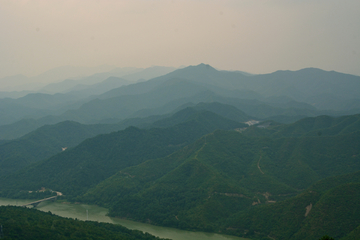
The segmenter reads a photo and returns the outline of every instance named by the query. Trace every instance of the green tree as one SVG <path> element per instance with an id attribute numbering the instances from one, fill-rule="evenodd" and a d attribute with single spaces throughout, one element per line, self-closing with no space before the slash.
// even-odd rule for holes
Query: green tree
<path id="1" fill-rule="evenodd" d="M 330 237 L 327 235 L 324 236 L 320 239 L 318 240 L 334 240 L 334 238 Z"/>

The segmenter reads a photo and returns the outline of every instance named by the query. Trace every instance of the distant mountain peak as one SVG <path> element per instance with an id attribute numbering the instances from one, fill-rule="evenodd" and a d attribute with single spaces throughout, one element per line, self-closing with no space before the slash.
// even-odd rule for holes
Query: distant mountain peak
<path id="1" fill-rule="evenodd" d="M 208 64 L 200 63 L 202 64 L 196 65 L 191 65 L 183 69 L 197 69 L 212 70 L 217 71 L 217 70 Z"/>
<path id="2" fill-rule="evenodd" d="M 202 63 L 200 64 L 196 66 L 201 66 L 212 67 L 208 64 Z"/>
<path id="3" fill-rule="evenodd" d="M 199 67 L 203 68 L 217 70 L 208 64 L 206 64 L 202 63 L 198 65 L 195 67 Z"/>

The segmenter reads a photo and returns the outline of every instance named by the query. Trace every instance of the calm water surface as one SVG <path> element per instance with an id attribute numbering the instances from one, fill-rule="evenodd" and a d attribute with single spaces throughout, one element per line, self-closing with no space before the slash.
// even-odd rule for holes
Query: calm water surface
<path id="1" fill-rule="evenodd" d="M 195 232 L 180 230 L 172 228 L 162 227 L 126 220 L 115 218 L 111 218 L 106 215 L 108 211 L 107 209 L 93 205 L 77 204 L 72 204 L 57 202 L 52 202 L 49 201 L 38 204 L 37 209 L 45 212 L 49 211 L 55 214 L 63 217 L 74 218 L 81 220 L 87 220 L 119 224 L 124 226 L 130 229 L 134 229 L 149 233 L 162 238 L 167 238 L 175 240 L 223 240 L 244 240 L 244 238 L 200 232 Z M 19 200 L 0 198 L 0 205 L 20 205 L 32 202 L 32 200 Z"/>

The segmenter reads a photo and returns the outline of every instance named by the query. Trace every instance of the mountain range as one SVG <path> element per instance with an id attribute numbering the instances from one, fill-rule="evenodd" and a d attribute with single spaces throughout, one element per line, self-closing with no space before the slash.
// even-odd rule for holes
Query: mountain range
<path id="1" fill-rule="evenodd" d="M 68 201 L 101 205 L 109 209 L 109 215 L 168 227 L 230 234 L 253 239 L 317 239 L 327 234 L 341 240 L 358 239 L 360 235 L 359 201 L 360 143 L 360 77 L 310 68 L 297 71 L 278 71 L 270 74 L 254 75 L 241 72 L 219 71 L 205 63 L 172 71 L 168 68 L 156 68 L 144 70 L 126 69 L 133 73 L 119 77 L 113 76 L 91 85 L 72 85 L 67 81 L 57 84 L 62 93 L 53 94 L 33 93 L 17 99 L 1 99 L 0 136 L 0 197 L 32 197 L 28 192 L 44 188 L 62 192 Z M 139 80 L 139 75 L 154 74 L 152 78 Z M 93 78 L 108 76 L 104 73 Z"/>
<path id="2" fill-rule="evenodd" d="M 305 69 L 297 71 L 280 71 L 269 74 L 257 75 L 247 75 L 241 72 L 219 71 L 208 65 L 202 64 L 176 70 L 167 74 L 146 81 L 130 84 L 124 80 L 116 78 L 106 79 L 102 86 L 96 84 L 88 88 L 63 94 L 48 95 L 42 94 L 32 94 L 19 99 L 2 99 L 0 102 L 2 114 L 0 118 L 0 124 L 9 127 L 24 118 L 37 120 L 43 124 L 71 120 L 83 123 L 116 123 L 128 118 L 167 114 L 186 104 L 196 104 L 202 102 L 218 102 L 235 106 L 249 115 L 259 119 L 272 119 L 286 123 L 293 122 L 307 116 L 330 115 L 335 116 L 359 113 L 360 105 L 358 94 L 360 77 L 334 72 L 328 72 L 317 69 Z M 116 85 L 117 84 L 128 84 L 98 95 L 89 96 Z M 169 68 L 160 68 L 151 74 L 169 71 Z M 142 74 L 153 69 L 146 69 L 133 74 Z M 35 129 L 29 129 L 25 134 Z"/>
<path id="3" fill-rule="evenodd" d="M 359 120 L 359 115 L 338 118 L 320 117 L 304 119 L 292 124 L 283 125 L 265 122 L 248 127 L 205 110 L 201 110 L 201 105 L 197 108 L 187 108 L 169 117 L 154 122 L 155 126 L 163 126 L 164 128 L 150 128 L 146 130 L 131 127 L 121 131 L 90 138 L 73 148 L 21 169 L 17 172 L 1 177 L 1 196 L 14 196 L 22 189 L 35 190 L 44 187 L 61 191 L 71 200 L 97 204 L 110 208 L 110 216 L 125 217 L 134 220 L 178 228 L 220 232 L 259 239 L 273 238 L 286 239 L 314 239 L 327 231 L 330 227 L 323 226 L 319 221 L 321 209 L 345 194 L 357 191 L 358 174 L 352 172 L 360 170 L 359 160 L 360 131 L 355 123 Z M 353 233 L 358 225 L 356 212 L 351 215 L 355 223 L 349 226 L 349 230 L 329 231 L 341 238 Z M 315 226 L 320 224 L 325 230 L 319 231 L 306 230 L 308 221 Z M 276 217 L 277 221 L 253 221 L 257 216 L 261 218 L 265 215 L 269 220 Z M 292 137 L 294 129 L 302 129 L 302 134 Z M 279 227 L 287 224 L 291 227 L 287 232 L 282 231 Z M 287 217 L 282 215 L 283 210 L 293 214 Z M 342 218 L 336 210 L 333 218 Z M 305 217 L 306 207 L 310 208 L 314 206 Z M 319 130 L 324 131 L 324 135 L 318 134 Z M 269 131 L 279 133 L 269 135 Z M 219 128 L 230 129 L 214 131 Z M 171 121 L 175 125 L 168 127 Z M 326 133 L 326 128 L 331 134 Z"/>

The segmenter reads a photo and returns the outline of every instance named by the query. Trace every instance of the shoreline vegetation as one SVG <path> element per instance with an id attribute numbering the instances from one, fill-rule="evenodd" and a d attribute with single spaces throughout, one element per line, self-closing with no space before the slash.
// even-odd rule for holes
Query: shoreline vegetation
<path id="1" fill-rule="evenodd" d="M 57 216 L 85 221 L 88 219 L 91 221 L 108 223 L 115 224 L 119 224 L 129 229 L 142 231 L 143 232 L 150 232 L 151 235 L 155 235 L 167 239 L 167 238 L 179 240 L 193 239 L 208 240 L 245 240 L 245 238 L 238 238 L 234 236 L 204 233 L 205 232 L 191 231 L 190 232 L 171 228 L 166 228 L 122 219 L 116 218 L 110 218 L 106 216 L 106 212 L 103 208 L 91 205 L 84 205 L 80 203 L 75 204 L 75 203 L 64 202 L 61 200 L 54 202 L 49 202 L 43 203 L 36 208 L 31 207 L 28 209 L 38 210 L 46 213 L 50 211 Z M 28 201 L 21 199 L 18 200 L 14 199 L 0 199 L 0 203 L 5 203 L 4 207 L 9 204 L 13 207 L 17 203 L 20 205 L 27 203 Z M 88 208 L 88 217 L 87 219 L 86 212 Z M 65 207 L 60 205 L 64 204 L 68 206 Z"/>
<path id="2" fill-rule="evenodd" d="M 106 223 L 101 223 L 60 217 L 49 212 L 42 212 L 34 209 L 6 206 L 0 206 L 0 216 L 2 239 L 9 239 L 7 240 L 18 239 L 84 239 L 88 238 L 105 239 L 133 240 L 137 239 L 141 240 L 160 239 L 147 233 L 143 233 L 136 230 L 130 230 L 122 226 Z"/>

